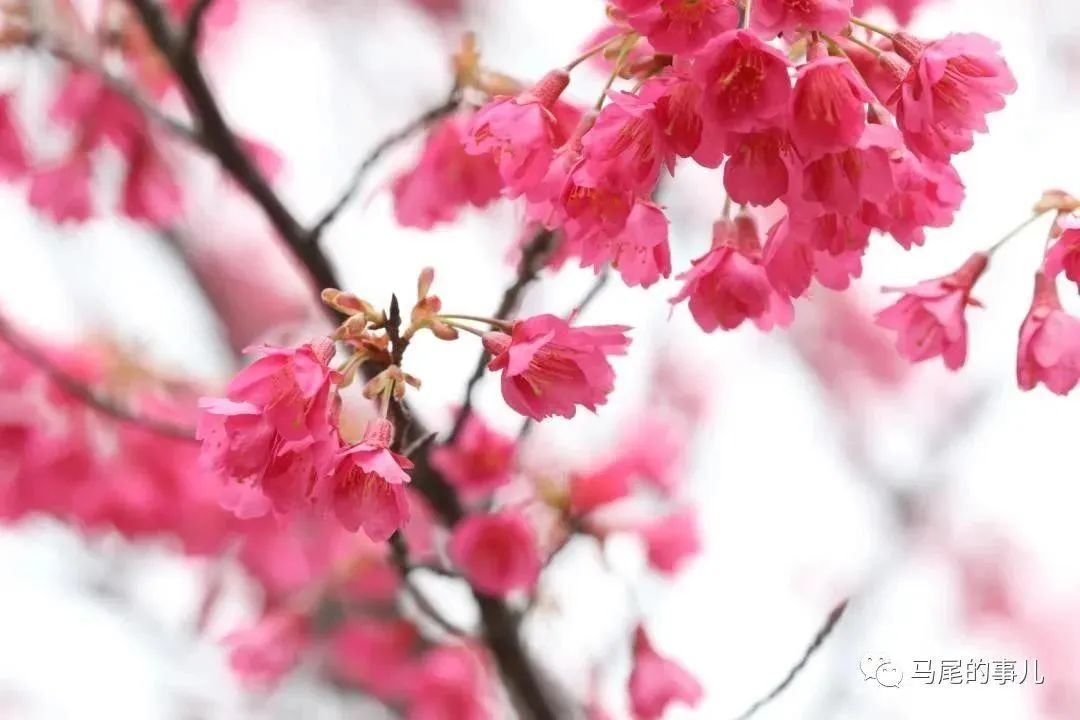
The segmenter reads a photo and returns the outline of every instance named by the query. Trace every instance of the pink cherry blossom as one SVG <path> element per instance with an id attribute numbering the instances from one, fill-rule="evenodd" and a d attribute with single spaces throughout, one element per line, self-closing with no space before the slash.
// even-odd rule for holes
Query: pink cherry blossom
<path id="1" fill-rule="evenodd" d="M 925 227 L 941 228 L 950 226 L 965 196 L 965 189 L 956 170 L 949 164 L 919 158 L 905 151 L 894 157 L 892 171 L 896 189 L 885 201 L 869 205 L 868 221 L 875 227 L 889 233 L 906 249 L 923 244 L 925 237 Z"/>
<path id="2" fill-rule="evenodd" d="M 853 12 L 860 15 L 867 12 L 875 7 L 883 7 L 891 11 L 900 25 L 908 25 L 912 20 L 916 10 L 923 5 L 928 4 L 931 0 L 854 0 Z"/>
<path id="3" fill-rule="evenodd" d="M 702 123 L 701 130 L 701 139 L 696 148 L 691 155 L 692 159 L 699 165 L 706 168 L 713 169 L 720 167 L 724 162 L 731 142 L 729 138 L 730 133 L 709 116 L 702 113 L 701 118 Z"/>
<path id="4" fill-rule="evenodd" d="M 205 398 L 199 403 L 204 412 L 199 422 L 198 436 L 203 442 L 201 460 L 205 467 L 218 473 L 225 481 L 222 503 L 241 517 L 257 517 L 274 508 L 278 513 L 296 509 L 313 501 L 317 483 L 332 470 L 336 443 L 337 406 L 332 394 L 337 375 L 327 366 L 335 350 L 329 339 L 291 348 L 260 348 L 258 359 L 235 376 L 226 388 L 226 398 Z"/>
<path id="5" fill-rule="evenodd" d="M 83 499 L 79 489 L 99 482 L 101 469 L 91 434 L 96 419 L 91 411 L 75 397 L 53 382 L 38 368 L 0 338 L 0 518 L 17 519 L 35 511 L 74 520 L 82 514 L 80 506 Z M 67 348 L 38 345 L 49 359 L 72 377 L 91 385 L 101 381 L 104 360 L 89 348 Z"/>
<path id="6" fill-rule="evenodd" d="M 11 180 L 22 176 L 29 170 L 29 159 L 24 143 L 23 132 L 16 117 L 11 104 L 12 96 L 5 93 L 0 93 L 0 179 Z"/>
<path id="7" fill-rule="evenodd" d="M 683 479 L 683 465 L 688 449 L 688 432 L 684 419 L 669 411 L 655 408 L 639 416 L 622 436 L 618 444 L 615 462 L 627 473 L 651 486 L 664 495 L 671 495 L 677 490 Z M 662 384 L 668 387 L 673 380 L 669 379 Z"/>
<path id="8" fill-rule="evenodd" d="M 406 720 L 493 720 L 495 716 L 492 711 L 486 670 L 470 648 L 463 646 L 443 645 L 427 652 L 417 668 L 413 683 Z"/>
<path id="9" fill-rule="evenodd" d="M 1059 222 L 1062 232 L 1047 253 L 1044 265 L 1044 270 L 1051 279 L 1064 272 L 1067 278 L 1076 283 L 1080 283 L 1080 218 L 1066 217 Z"/>
<path id="10" fill-rule="evenodd" d="M 732 133 L 727 136 L 727 149 L 730 156 L 724 168 L 724 186 L 733 202 L 752 205 L 768 206 L 789 192 L 791 173 L 798 172 L 788 132 L 778 126 L 749 133 Z"/>
<path id="11" fill-rule="evenodd" d="M 901 146 L 901 140 L 895 128 L 882 125 L 868 125 L 855 146 L 825 154 L 805 165 L 803 173 L 802 196 L 803 201 L 820 203 L 824 208 L 848 215 L 856 213 L 863 201 L 882 202 L 888 199 L 895 190 L 892 156 Z"/>
<path id="12" fill-rule="evenodd" d="M 623 463 L 615 461 L 590 470 L 573 473 L 570 478 L 569 491 L 570 512 L 576 515 L 583 515 L 622 499 L 630 495 L 631 489 L 629 470 Z"/>
<path id="13" fill-rule="evenodd" d="M 761 323 L 779 311 L 778 318 L 784 314 L 780 309 L 785 300 L 779 297 L 770 284 L 761 261 L 761 252 L 756 227 L 748 216 L 741 216 L 733 220 L 721 220 L 714 223 L 712 247 L 708 253 L 693 262 L 693 266 L 678 278 L 686 282 L 682 291 L 669 302 L 676 304 L 689 298 L 689 308 L 694 319 L 703 330 L 710 333 L 718 328 L 729 330 L 736 328 L 747 318 Z"/>
<path id="14" fill-rule="evenodd" d="M 90 218 L 93 213 L 93 203 L 91 195 L 91 165 L 88 155 L 76 151 L 66 158 L 53 165 L 34 169 L 31 174 L 28 198 L 30 205 L 57 223 L 62 223 L 70 221 L 82 222 Z"/>
<path id="15" fill-rule="evenodd" d="M 542 181 L 554 156 L 554 148 L 566 139 L 560 129 L 553 107 L 570 80 L 565 71 L 552 71 L 530 90 L 516 97 L 499 96 L 476 112 L 466 127 L 464 145 L 466 152 L 476 155 L 490 154 L 497 164 L 508 194 L 512 197 L 522 194 Z"/>
<path id="16" fill-rule="evenodd" d="M 163 159 L 147 138 L 143 138 L 131 151 L 127 175 L 124 183 L 121 209 L 128 217 L 162 227 L 177 219 L 183 211 L 183 200 L 181 190 Z"/>
<path id="17" fill-rule="evenodd" d="M 606 172 L 581 158 L 572 164 L 565 175 L 561 175 L 561 169 L 553 165 L 551 172 L 544 182 L 545 186 L 558 184 L 561 188 L 556 202 L 550 207 L 545 203 L 539 203 L 533 217 L 549 226 L 563 225 L 566 234 L 572 236 L 576 242 L 600 236 L 615 236 L 624 229 L 631 211 L 636 203 L 635 190 L 614 173 Z M 571 153 L 562 153 L 559 158 L 564 164 L 572 160 Z"/>
<path id="18" fill-rule="evenodd" d="M 461 13 L 464 0 L 415 0 L 413 1 L 423 9 L 436 16 L 443 19 L 459 15 Z"/>
<path id="19" fill-rule="evenodd" d="M 635 632 L 633 650 L 634 663 L 629 682 L 630 705 L 635 717 L 641 720 L 660 720 L 670 705 L 679 702 L 693 708 L 699 704 L 703 696 L 703 690 L 699 682 L 681 666 L 657 653 L 643 627 L 639 626 Z"/>
<path id="20" fill-rule="evenodd" d="M 920 155 L 946 163 L 951 155 L 971 149 L 973 142 L 972 132 L 987 132 L 986 115 L 1005 107 L 1004 95 L 1014 93 L 1017 82 L 1000 54 L 998 44 L 978 34 L 951 34 L 941 40 L 924 43 L 902 31 L 895 36 L 896 51 L 911 64 L 892 100 L 896 105 L 897 122 L 909 147 Z"/>
<path id="21" fill-rule="evenodd" d="M 867 400 L 876 397 L 877 393 L 900 390 L 910 373 L 910 364 L 897 353 L 894 341 L 886 330 L 875 324 L 853 293 L 823 293 L 816 296 L 809 310 L 808 322 L 796 323 L 792 338 L 801 355 L 807 360 L 824 387 L 847 408 L 858 410 L 868 407 Z"/>
<path id="22" fill-rule="evenodd" d="M 516 590 L 531 590 L 537 582 L 541 568 L 536 535 L 527 518 L 517 510 L 504 510 L 493 514 L 475 514 L 467 517 L 454 526 L 448 549 L 449 556 L 472 586 L 481 592 L 493 596 L 504 596 Z"/>
<path id="23" fill-rule="evenodd" d="M 789 61 L 783 52 L 765 43 L 752 33 L 745 30 L 732 30 L 722 34 L 700 54 L 694 64 L 694 77 L 702 86 L 702 113 L 721 130 L 745 132 L 777 124 L 776 120 L 786 113 L 791 95 L 791 84 L 788 74 Z"/>
<path id="24" fill-rule="evenodd" d="M 514 439 L 494 430 L 475 413 L 470 413 L 465 420 L 460 432 L 452 444 L 438 446 L 430 452 L 431 465 L 442 474 L 445 479 L 467 498 L 474 498 L 489 494 L 508 483 L 512 475 L 517 444 Z"/>
<path id="25" fill-rule="evenodd" d="M 838 255 L 849 252 L 864 252 L 869 243 L 871 227 L 862 214 L 844 215 L 837 213 L 826 213 L 804 221 L 807 243 L 816 250 L 833 255 Z"/>
<path id="26" fill-rule="evenodd" d="M 898 332 L 897 347 L 901 354 L 913 362 L 917 362 L 941 355 L 948 369 L 957 370 L 965 363 L 967 351 L 967 327 L 965 312 L 967 306 L 979 304 L 970 297 L 973 287 L 988 265 L 989 257 L 986 253 L 975 253 L 962 267 L 952 274 L 932 280 L 925 281 L 911 288 L 896 288 L 904 294 L 897 303 L 877 313 L 877 324 Z"/>
<path id="27" fill-rule="evenodd" d="M 1080 381 L 1080 320 L 1063 311 L 1054 281 L 1041 269 L 1036 275 L 1033 302 L 1020 331 L 1017 362 L 1017 375 L 1019 387 L 1027 392 L 1041 382 L 1051 391 L 1060 395 L 1067 395 Z"/>
<path id="28" fill-rule="evenodd" d="M 597 406 L 604 403 L 614 386 L 615 374 L 608 360 L 609 355 L 623 354 L 631 340 L 624 334 L 630 329 L 625 326 L 605 326 L 571 327 L 568 322 L 552 315 L 539 315 L 513 323 L 511 334 L 491 332 L 484 335 L 483 345 L 493 357 L 487 368 L 502 371 L 502 395 L 508 405 L 520 414 L 539 420 L 555 415 L 570 418 L 576 414 L 576 406 L 581 405 L 595 412 Z"/>
<path id="29" fill-rule="evenodd" d="M 343 678 L 357 685 L 377 698 L 388 700 L 400 699 L 407 694 L 415 669 L 412 654 L 420 643 L 420 636 L 413 624 L 401 619 L 380 619 L 358 618 L 347 621 L 334 631 L 330 649 L 335 672 Z"/>
<path id="30" fill-rule="evenodd" d="M 296 665 L 303 650 L 310 640 L 308 622 L 304 615 L 286 610 L 278 612 L 273 611 L 261 618 L 253 627 L 235 631 L 223 640 L 229 651 L 229 662 L 233 670 L 247 685 L 260 688 L 274 685 Z"/>
<path id="31" fill-rule="evenodd" d="M 813 258 L 814 272 L 814 279 L 823 286 L 829 289 L 840 291 L 847 290 L 851 285 L 853 280 L 861 277 L 863 250 L 859 249 L 838 254 L 834 254 L 827 252 L 815 251 Z"/>
<path id="32" fill-rule="evenodd" d="M 732 0 L 659 0 L 648 5 L 638 4 L 641 8 L 630 15 L 629 22 L 633 28 L 644 35 L 658 52 L 669 53 L 689 53 L 700 49 L 716 36 L 738 26 L 739 12 Z"/>
<path id="33" fill-rule="evenodd" d="M 1026 564 L 1019 549 L 1007 538 L 992 528 L 979 528 L 978 542 L 946 548 L 947 557 L 957 573 L 963 613 L 966 623 L 977 628 L 989 626 L 1002 622 L 1021 624 L 1025 621 L 1022 616 L 1023 600 L 1020 590 L 1030 580 L 1021 570 Z"/>
<path id="34" fill-rule="evenodd" d="M 851 63 L 845 58 L 827 56 L 812 61 L 799 68 L 791 103 L 790 135 L 806 159 L 856 146 L 866 126 L 866 107 L 873 95 Z"/>
<path id="35" fill-rule="evenodd" d="M 768 232 L 763 254 L 763 262 L 768 279 L 775 291 L 786 297 L 795 298 L 803 296 L 807 291 L 813 278 L 815 266 L 815 249 L 810 243 L 811 235 L 807 228 L 807 224 L 789 213 L 775 223 Z"/>
<path id="36" fill-rule="evenodd" d="M 398 176 L 392 183 L 395 216 L 401 225 L 428 230 L 438 224 L 454 220 L 465 205 L 483 208 L 499 197 L 502 189 L 502 182 L 498 168 L 490 155 L 477 155 L 466 152 L 462 146 L 467 119 L 461 116 L 450 116 L 435 126 L 429 134 L 419 160 L 411 169 Z"/>
<path id="37" fill-rule="evenodd" d="M 394 428 L 388 420 L 380 418 L 369 423 L 361 442 L 344 449 L 341 453 L 336 470 L 328 480 L 328 487 L 322 492 L 328 495 L 336 517 L 346 529 L 354 532 L 362 528 L 366 535 L 375 542 L 384 541 L 408 522 L 410 515 L 405 486 L 411 481 L 406 470 L 413 468 L 408 459 L 389 450 Z"/>
<path id="38" fill-rule="evenodd" d="M 670 575 L 679 571 L 685 563 L 701 551 L 701 542 L 696 513 L 689 507 L 685 507 L 652 521 L 640 529 L 640 535 L 645 544 L 649 565 L 659 572 Z"/>
<path id="39" fill-rule="evenodd" d="M 237 528 L 236 520 L 218 504 L 218 480 L 199 468 L 197 461 L 198 446 L 156 433 L 136 424 L 125 424 L 114 428 L 114 451 L 96 456 L 93 482 L 81 484 L 71 489 L 72 509 L 82 527 L 115 531 L 130 539 L 136 540 L 168 533 L 180 540 L 186 552 L 198 555 L 219 552 Z M 132 400 L 145 416 L 184 422 L 192 420 L 186 408 L 178 408 L 172 403 L 157 402 L 157 398 L 149 397 Z"/>
<path id="40" fill-rule="evenodd" d="M 146 117 L 126 98 L 114 90 L 96 73 L 90 70 L 76 69 L 67 73 L 49 110 L 49 119 L 59 126 L 72 128 L 78 135 L 78 149 L 84 152 L 97 147 L 105 141 L 110 142 L 127 158 L 140 141 L 144 141 L 148 129 Z"/>
<path id="41" fill-rule="evenodd" d="M 766 37 L 773 37 L 782 33 L 794 33 L 798 31 L 818 31 L 828 33 L 837 33 L 848 25 L 848 21 L 851 11 L 852 0 L 759 0 L 752 5 L 751 26 Z"/>
<path id="42" fill-rule="evenodd" d="M 287 601 L 305 588 L 324 581 L 344 566 L 354 566 L 356 583 L 362 583 L 362 589 L 347 582 L 342 588 L 349 595 L 366 601 L 384 601 L 394 597 L 399 584 L 399 574 L 385 560 L 387 545 L 374 543 L 364 534 L 350 532 L 322 513 L 307 513 L 284 516 L 269 516 L 242 521 L 243 532 L 238 557 L 246 572 L 259 583 L 269 600 Z"/>
<path id="43" fill-rule="evenodd" d="M 631 93 L 613 92 L 608 94 L 611 100 L 598 115 L 592 127 L 582 138 L 583 170 L 592 178 L 613 174 L 619 186 L 641 193 L 650 191 L 658 179 L 661 167 L 674 170 L 675 150 L 668 146 L 667 137 L 655 104 Z"/>
<path id="44" fill-rule="evenodd" d="M 611 0 L 611 4 L 628 15 L 639 14 L 647 11 L 653 8 L 659 4 L 660 0 Z"/>
<path id="45" fill-rule="evenodd" d="M 627 216 L 623 229 L 613 235 L 599 233 L 580 238 L 581 267 L 593 267 L 598 271 L 609 263 L 619 274 L 625 284 L 631 287 L 639 286 L 647 288 L 671 273 L 670 249 L 668 239 L 668 220 L 662 209 L 651 202 L 637 201 Z"/>
<path id="46" fill-rule="evenodd" d="M 421 492 L 410 484 L 407 490 L 407 498 L 409 505 L 409 519 L 403 530 L 404 539 L 411 557 L 418 562 L 434 561 L 438 556 L 436 540 L 439 531 L 438 522 L 438 517 L 428 500 Z"/>
<path id="47" fill-rule="evenodd" d="M 653 103 L 657 123 L 668 147 L 679 157 L 689 157 L 695 152 L 701 141 L 703 130 L 703 120 L 700 113 L 701 88 L 683 69 L 677 70 L 669 68 L 666 72 L 645 82 L 638 94 L 642 99 Z"/>

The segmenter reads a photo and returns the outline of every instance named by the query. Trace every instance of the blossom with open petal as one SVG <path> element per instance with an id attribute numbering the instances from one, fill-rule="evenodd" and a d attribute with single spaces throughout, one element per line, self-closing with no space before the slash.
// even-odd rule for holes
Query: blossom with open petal
<path id="1" fill-rule="evenodd" d="M 579 404 L 595 412 L 597 406 L 603 404 L 614 386 L 615 373 L 608 359 L 610 355 L 623 354 L 630 342 L 627 326 L 600 326 L 572 327 L 566 320 L 545 314 L 514 322 L 510 334 L 499 331 L 486 333 L 483 338 L 484 347 L 494 356 L 487 368 L 502 371 L 502 394 L 508 405 L 520 414 L 539 420 L 555 415 L 572 418 Z"/>
<path id="2" fill-rule="evenodd" d="M 988 265 L 989 257 L 986 253 L 975 253 L 961 268 L 947 276 L 922 282 L 912 288 L 895 289 L 904 294 L 897 303 L 879 312 L 876 317 L 879 325 L 898 332 L 897 347 L 900 353 L 914 363 L 941 355 L 949 369 L 957 370 L 964 364 L 967 352 L 967 327 L 965 311 L 968 306 L 978 304 L 971 296 L 973 287 Z"/>

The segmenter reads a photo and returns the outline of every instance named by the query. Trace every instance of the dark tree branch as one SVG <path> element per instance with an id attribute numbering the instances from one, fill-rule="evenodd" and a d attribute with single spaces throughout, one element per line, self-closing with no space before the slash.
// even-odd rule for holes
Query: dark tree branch
<path id="1" fill-rule="evenodd" d="M 541 229 L 523 249 L 514 282 L 505 290 L 496 311 L 492 317 L 499 320 L 507 320 L 517 309 L 524 292 L 529 285 L 536 280 L 555 247 L 556 236 L 551 230 Z M 461 408 L 446 442 L 451 444 L 460 433 L 472 408 L 473 394 L 476 386 L 482 377 L 488 360 L 488 352 L 482 350 L 474 370 L 467 383 L 462 401 Z"/>
<path id="2" fill-rule="evenodd" d="M 444 102 L 427 110 L 417 117 L 379 142 L 360 162 L 355 169 L 350 179 L 336 201 L 323 213 L 310 232 L 310 242 L 317 242 L 325 228 L 332 223 L 351 201 L 359 190 L 368 172 L 386 152 L 402 142 L 410 138 L 416 133 L 429 127 L 441 118 L 454 112 L 460 104 L 460 89 L 455 85 Z"/>
<path id="3" fill-rule="evenodd" d="M 193 428 L 166 421 L 140 415 L 113 401 L 100 395 L 82 381 L 66 372 L 51 361 L 46 354 L 19 336 L 17 332 L 0 315 L 0 338 L 22 357 L 47 375 L 60 389 L 79 400 L 89 407 L 115 420 L 134 425 L 165 436 L 191 442 L 196 442 L 195 432 Z"/>
<path id="4" fill-rule="evenodd" d="M 206 81 L 195 52 L 185 48 L 160 6 L 153 0 L 127 0 L 177 77 L 205 147 L 263 211 L 297 260 L 305 266 L 316 288 L 343 287 L 336 272 L 314 238 L 288 210 L 255 166 L 226 122 Z M 523 716 L 535 720 L 556 720 L 559 716 L 521 642 L 519 617 L 501 600 L 484 596 L 474 591 L 484 626 L 484 634 L 501 673 Z M 414 460 L 412 486 L 423 494 L 445 524 L 450 528 L 463 517 L 463 509 L 454 490 L 430 464 L 429 453 L 421 451 Z M 543 265 L 542 259 L 526 263 L 526 251 L 518 281 L 505 294 L 500 310 L 504 316 L 513 309 L 521 292 Z M 426 433 L 403 404 L 392 403 L 391 416 L 399 435 L 411 421 L 419 436 Z M 536 257 L 545 256 L 553 241 L 551 234 L 543 231 L 531 244 Z M 340 319 L 332 309 L 327 308 L 335 323 Z"/>
<path id="5" fill-rule="evenodd" d="M 195 54 L 198 43 L 203 19 L 215 0 L 196 0 L 189 13 L 185 25 L 183 41 L 182 40 L 185 51 Z"/>
<path id="6" fill-rule="evenodd" d="M 153 0 L 127 0 L 145 27 L 152 41 L 168 62 L 182 87 L 186 101 L 196 121 L 203 145 L 263 211 L 270 222 L 298 260 L 305 266 L 313 282 L 318 288 L 341 287 L 340 280 L 328 259 L 317 244 L 309 242 L 309 234 L 282 202 L 247 154 L 237 136 L 231 131 L 210 89 L 194 51 L 184 46 L 161 7 Z"/>
<path id="7" fill-rule="evenodd" d="M 826 640 L 832 633 L 843 615 L 849 603 L 849 599 L 845 599 L 832 610 L 796 665 L 791 669 L 787 675 L 769 694 L 755 702 L 751 707 L 736 719 L 739 720 L 747 720 L 763 707 L 774 700 L 788 688 L 807 664 L 812 657 L 822 646 Z"/>
<path id="8" fill-rule="evenodd" d="M 557 720 L 561 714 L 553 707 L 550 689 L 541 684 L 540 675 L 522 644 L 521 633 L 521 616 L 510 608 L 504 601 L 471 588 L 480 613 L 484 637 L 519 712 L 524 718 L 534 720 Z M 429 502 L 448 528 L 453 527 L 464 517 L 465 511 L 456 492 L 430 464 L 430 452 L 422 452 L 414 460 L 412 484 Z M 392 299 L 385 329 L 391 341 L 391 359 L 399 365 L 408 344 L 400 335 L 401 315 L 395 295 Z M 409 421 L 409 412 L 403 402 L 392 402 L 390 408 L 393 423 L 398 430 L 395 446 L 402 442 L 402 429 Z M 512 297 L 499 307 L 502 312 L 508 313 L 516 303 L 516 297 L 528 283 L 519 279 Z M 522 267 L 530 268 L 530 277 L 535 277 L 543 263 L 523 260 Z M 400 547 L 392 550 L 403 558 L 404 541 L 391 539 Z M 532 245 L 539 245 L 537 236 Z"/>

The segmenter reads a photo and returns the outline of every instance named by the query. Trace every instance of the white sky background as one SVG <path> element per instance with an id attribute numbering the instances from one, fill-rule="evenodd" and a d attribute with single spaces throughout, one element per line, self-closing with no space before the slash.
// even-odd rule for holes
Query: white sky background
<path id="1" fill-rule="evenodd" d="M 673 585 L 649 580 L 629 543 L 612 549 L 611 564 L 627 578 L 644 580 L 639 596 L 660 649 L 681 659 L 706 684 L 706 702 L 695 712 L 670 717 L 728 718 L 737 715 L 787 673 L 834 602 L 872 575 L 882 579 L 875 592 L 855 605 L 836 636 L 790 691 L 760 718 L 1033 718 L 1032 688 L 880 688 L 863 685 L 856 660 L 869 651 L 903 663 L 918 658 L 1025 657 L 999 639 L 965 636 L 957 627 L 951 580 L 934 563 L 911 558 L 894 542 L 888 511 L 846 464 L 831 414 L 782 337 L 745 331 L 703 337 L 681 307 L 669 325 L 666 307 L 674 282 L 643 292 L 612 283 L 583 319 L 591 323 L 624 322 L 641 327 L 632 353 L 620 366 L 619 389 L 599 416 L 547 424 L 541 441 L 582 456 L 601 451 L 618 418 L 638 408 L 656 326 L 670 330 L 693 365 L 707 368 L 715 411 L 697 441 L 690 493 L 700 510 L 708 547 Z M 263 716 L 337 718 L 345 713 L 330 697 L 314 700 L 308 685 L 294 683 L 268 703 L 239 693 L 212 642 L 191 642 L 186 629 L 200 573 L 156 552 L 116 567 L 107 548 L 87 549 L 68 534 L 45 525 L 0 532 L 0 718 L 189 718 L 172 691 L 198 696 L 202 717 Z M 240 24 L 211 53 L 223 102 L 237 126 L 282 150 L 289 164 L 280 189 L 300 217 L 311 218 L 328 203 L 367 147 L 443 97 L 448 81 L 444 57 L 455 40 L 397 0 L 246 0 Z M 912 396 L 867 419 L 881 445 L 874 452 L 888 467 L 908 467 L 919 441 L 948 405 L 973 391 L 989 394 L 985 412 L 943 465 L 950 485 L 937 506 L 956 526 L 1003 526 L 1028 553 L 1045 595 L 1080 606 L 1074 462 L 1080 403 L 1044 392 L 1019 393 L 1013 375 L 1016 332 L 1030 300 L 1030 279 L 1042 246 L 1042 225 L 1003 250 L 977 293 L 988 309 L 972 311 L 970 359 L 959 376 L 926 367 Z M 982 32 L 1000 41 L 1022 88 L 958 165 L 969 196 L 953 228 L 931 233 L 926 248 L 908 252 L 876 239 L 866 263 L 866 289 L 942 275 L 1021 220 L 1044 187 L 1080 188 L 1080 62 L 1068 76 L 1058 38 L 1080 48 L 1080 20 L 1073 0 L 956 0 L 928 11 L 917 30 L 931 37 L 953 30 Z M 130 223 L 105 217 L 80 228 L 53 228 L 26 211 L 22 192 L 0 186 L 0 307 L 39 330 L 74 338 L 87 327 L 105 327 L 167 367 L 220 378 L 228 357 L 213 347 L 214 326 L 154 238 Z M 350 289 L 370 298 L 409 297 L 421 267 L 437 267 L 436 290 L 448 307 L 483 313 L 493 306 L 511 272 L 502 259 L 516 231 L 514 210 L 506 205 L 431 234 L 397 229 L 386 192 L 352 206 L 331 229 L 326 242 Z M 570 58 L 603 15 L 599 0 L 481 0 L 475 7 L 480 44 L 489 65 L 532 78 Z M 562 612 L 537 621 L 546 655 L 576 682 L 583 681 L 582 651 L 606 649 L 628 610 L 622 585 L 596 573 L 593 553 L 581 547 L 558 568 L 566 579 L 555 596 Z M 719 177 L 687 170 L 670 191 L 677 268 L 706 247 L 711 220 L 723 204 Z M 437 419 L 457 397 L 477 351 L 466 340 L 449 347 L 420 341 L 409 360 L 425 384 L 415 403 Z M 243 227 L 254 213 L 222 204 L 220 191 L 204 186 L 188 195 L 192 232 L 216 240 L 222 225 Z M 591 272 L 570 270 L 528 296 L 526 311 L 566 312 L 591 283 Z M 486 384 L 480 406 L 508 428 L 515 425 L 492 384 Z M 4 68 L 3 83 L 42 87 L 45 74 Z M 601 78 L 575 79 L 572 94 L 593 98 Z M 119 602 L 88 591 L 107 580 L 127 595 Z M 221 631 L 244 614 L 239 603 L 217 618 Z M 396 152 L 368 192 L 409 154 Z M 823 703 L 824 691 L 848 696 L 839 706 Z"/>

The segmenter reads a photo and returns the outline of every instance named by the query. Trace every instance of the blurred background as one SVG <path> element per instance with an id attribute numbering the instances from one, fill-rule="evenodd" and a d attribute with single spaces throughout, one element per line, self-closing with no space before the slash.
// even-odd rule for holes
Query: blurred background
<path id="1" fill-rule="evenodd" d="M 699 677 L 707 694 L 698 709 L 674 709 L 668 717 L 734 718 L 778 683 L 801 656 L 833 606 L 854 596 L 836 631 L 787 691 L 758 715 L 762 718 L 1079 718 L 1080 708 L 1080 531 L 1075 463 L 1080 406 L 1075 399 L 1017 390 L 1014 374 L 1016 338 L 1049 222 L 1034 226 L 1003 250 L 976 293 L 987 308 L 972 311 L 969 361 L 956 375 L 933 363 L 908 368 L 865 319 L 888 302 L 878 289 L 946 274 L 1024 219 L 1044 188 L 1080 189 L 1080 18 L 1074 0 L 937 0 L 920 12 L 912 28 L 920 37 L 978 31 L 999 41 L 1021 87 L 972 151 L 955 159 L 968 195 L 953 227 L 928 233 L 927 246 L 907 252 L 887 239 L 874 240 L 859 287 L 844 295 L 816 289 L 788 331 L 702 334 L 682 307 L 668 313 L 674 280 L 645 291 L 610 283 L 586 310 L 583 322 L 634 325 L 634 351 L 617 362 L 617 391 L 598 415 L 546 422 L 530 436 L 526 455 L 539 465 L 559 457 L 587 465 L 644 422 L 655 396 L 684 394 L 704 406 L 685 461 L 685 493 L 699 514 L 705 549 L 674 580 L 652 577 L 635 537 L 615 538 L 604 548 L 576 539 L 546 577 L 525 633 L 547 666 L 581 692 L 591 675 L 617 718 L 625 711 L 626 630 L 640 608 L 657 645 Z M 220 639 L 258 610 L 258 591 L 228 559 L 184 556 L 171 542 L 82 533 L 34 514 L 0 528 L 0 718 L 94 718 L 381 717 L 380 711 L 304 666 L 272 693 L 245 691 L 229 671 Z M 161 142 L 183 178 L 183 214 L 164 231 L 111 213 L 118 177 L 106 156 L 95 180 L 100 212 L 84 224 L 54 224 L 30 207 L 19 184 L 0 184 L 0 309 L 25 332 L 57 344 L 96 340 L 166 376 L 219 387 L 236 367 L 235 349 L 258 339 L 301 336 L 319 324 L 307 290 L 256 208 L 198 156 Z M 603 3 L 579 0 L 466 0 L 458 12 L 400 0 L 239 0 L 237 21 L 212 31 L 204 55 L 220 99 L 234 125 L 278 152 L 284 162 L 275 186 L 299 218 L 312 220 L 335 198 L 359 159 L 383 137 L 444 98 L 452 80 L 447 59 L 466 29 L 474 30 L 486 65 L 529 79 L 566 62 L 603 20 Z M 347 287 L 366 298 L 410 297 L 420 269 L 433 265 L 444 305 L 484 315 L 511 279 L 520 212 L 505 201 L 428 233 L 396 224 L 387 183 L 416 158 L 420 144 L 412 141 L 388 154 L 323 240 Z M 724 197 L 719 175 L 687 166 L 663 190 L 673 225 L 673 266 L 681 269 L 704 250 Z M 476 359 L 474 345 L 423 340 L 413 349 L 409 370 L 425 382 L 413 401 L 433 426 L 445 425 Z M 42 106 L 64 65 L 33 51 L 11 51 L 0 57 L 0 87 L 15 92 L 28 134 L 50 147 Z M 931 684 L 911 681 L 916 661 L 1017 661 L 1020 673 L 1035 660 L 1046 682 Z M 529 291 L 522 312 L 568 312 L 593 284 L 593 271 L 566 266 Z M 889 659 L 908 676 L 898 689 L 866 681 L 859 663 L 867 656 Z M 519 424 L 488 380 L 479 387 L 478 408 L 509 433 Z M 469 621 L 469 603 L 438 578 L 421 578 L 451 613 Z M 576 75 L 569 94 L 590 103 L 605 79 Z M 210 618 L 196 631 L 209 577 L 224 587 Z"/>

